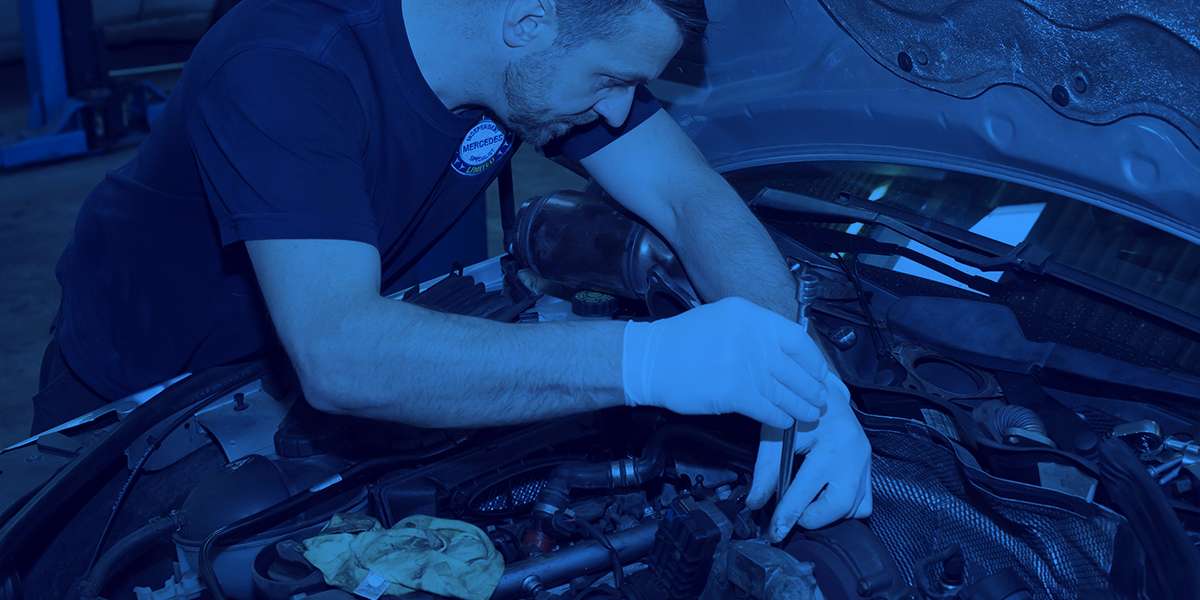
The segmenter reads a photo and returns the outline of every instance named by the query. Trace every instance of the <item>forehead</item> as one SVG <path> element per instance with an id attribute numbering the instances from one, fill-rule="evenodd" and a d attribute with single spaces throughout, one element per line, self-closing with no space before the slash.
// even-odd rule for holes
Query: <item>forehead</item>
<path id="1" fill-rule="evenodd" d="M 584 45 L 581 50 L 588 55 L 594 69 L 608 72 L 613 75 L 628 76 L 633 79 L 640 78 L 655 79 L 682 46 L 682 37 L 676 24 L 666 13 L 651 4 L 625 18 L 621 32 L 609 39 L 596 40 Z"/>

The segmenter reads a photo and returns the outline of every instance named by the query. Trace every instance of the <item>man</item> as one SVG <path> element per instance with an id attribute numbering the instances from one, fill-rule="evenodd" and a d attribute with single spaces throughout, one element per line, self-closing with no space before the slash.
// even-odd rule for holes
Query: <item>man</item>
<path id="1" fill-rule="evenodd" d="M 525 422 L 621 405 L 652 405 L 687 414 L 739 413 L 763 422 L 763 436 L 749 503 L 762 507 L 775 487 L 783 429 L 799 421 L 797 448 L 808 456 L 773 518 L 771 535 L 781 539 L 796 522 L 807 528 L 870 513 L 869 446 L 849 407 L 849 395 L 811 339 L 795 323 L 794 283 L 764 229 L 641 84 L 656 77 L 699 24 L 701 0 L 245 0 L 210 31 L 197 47 L 161 119 L 133 162 L 110 174 L 89 197 L 57 272 L 65 293 L 53 347 L 47 351 L 47 384 L 36 400 L 36 429 L 178 375 L 250 357 L 281 344 L 295 368 L 309 403 L 317 409 L 431 427 L 480 427 Z M 515 138 L 576 158 L 607 191 L 671 242 L 708 305 L 653 324 L 606 322 L 512 325 L 437 313 L 386 299 L 380 283 L 400 277 L 445 232 L 511 156 Z"/>

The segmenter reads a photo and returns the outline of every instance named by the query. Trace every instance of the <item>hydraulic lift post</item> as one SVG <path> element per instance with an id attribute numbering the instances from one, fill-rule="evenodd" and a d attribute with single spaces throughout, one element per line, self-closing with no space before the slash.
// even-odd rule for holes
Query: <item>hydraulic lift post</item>
<path id="1" fill-rule="evenodd" d="M 147 82 L 117 83 L 108 74 L 105 48 L 100 33 L 94 25 L 91 1 L 67 0 L 19 0 L 19 6 L 29 101 L 28 130 L 11 137 L 0 137 L 0 169 L 8 169 L 110 149 L 149 130 L 149 124 L 162 109 L 166 95 Z"/>

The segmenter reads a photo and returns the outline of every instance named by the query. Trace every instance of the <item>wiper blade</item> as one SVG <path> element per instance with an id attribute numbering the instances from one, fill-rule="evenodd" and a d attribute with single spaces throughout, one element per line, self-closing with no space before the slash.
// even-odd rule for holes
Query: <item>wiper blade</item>
<path id="1" fill-rule="evenodd" d="M 1141 310 L 1156 318 L 1166 321 L 1200 335 L 1200 318 L 1177 308 L 1055 261 L 1050 253 L 1026 242 L 1012 246 L 948 224 L 843 193 L 832 201 L 765 187 L 749 204 L 751 208 L 764 208 L 792 215 L 803 214 L 819 217 L 826 222 L 857 222 L 882 226 L 935 250 L 963 264 L 985 271 L 1024 273 L 1049 277 Z"/>
<path id="2" fill-rule="evenodd" d="M 1028 244 L 1013 246 L 934 220 L 894 210 L 842 193 L 835 202 L 808 196 L 767 188 L 749 202 L 751 207 L 763 207 L 793 213 L 801 213 L 837 218 L 842 221 L 880 225 L 929 247 L 961 263 L 985 271 L 1011 271 L 1018 270 L 1041 273 L 1051 255 Z"/>

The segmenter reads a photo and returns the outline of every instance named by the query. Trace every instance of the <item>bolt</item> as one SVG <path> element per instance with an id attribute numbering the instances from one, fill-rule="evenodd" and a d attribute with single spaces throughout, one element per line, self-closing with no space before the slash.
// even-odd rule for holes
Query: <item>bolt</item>
<path id="1" fill-rule="evenodd" d="M 857 333 L 851 326 L 843 326 L 836 329 L 831 335 L 831 340 L 837 348 L 844 350 L 848 350 L 856 344 L 857 340 Z"/>
<path id="2" fill-rule="evenodd" d="M 1182 495 L 1186 494 L 1192 490 L 1193 488 L 1192 482 L 1188 479 L 1179 478 L 1181 479 L 1175 479 L 1174 483 L 1175 489 L 1178 494 Z"/>
<path id="3" fill-rule="evenodd" d="M 869 582 L 865 580 L 859 580 L 857 587 L 858 594 L 861 596 L 866 597 L 870 595 L 872 591 L 872 587 Z"/>
<path id="4" fill-rule="evenodd" d="M 1052 98 L 1055 103 L 1061 107 L 1065 107 L 1069 105 L 1070 101 L 1070 96 L 1066 88 L 1061 85 L 1056 85 L 1052 91 Z"/>
<path id="5" fill-rule="evenodd" d="M 1158 478 L 1179 467 L 1183 461 L 1183 457 L 1177 457 L 1177 458 L 1167 461 L 1157 466 L 1149 468 L 1147 471 L 1151 478 Z"/>
<path id="6" fill-rule="evenodd" d="M 544 591 L 544 587 L 540 578 L 536 575 L 531 575 L 522 581 L 522 587 L 525 592 L 529 594 L 536 594 Z"/>
<path id="7" fill-rule="evenodd" d="M 911 72 L 913 68 L 913 61 L 911 56 L 907 52 L 901 51 L 897 58 L 899 67 L 906 72 Z"/>
<path id="8" fill-rule="evenodd" d="M 1087 80 L 1083 74 L 1076 74 L 1072 80 L 1072 86 L 1075 92 L 1081 94 L 1086 92 L 1089 86 Z"/>
<path id="9" fill-rule="evenodd" d="M 914 53 L 913 57 L 916 63 L 923 66 L 928 64 L 929 60 L 928 54 L 923 50 L 918 50 Z"/>

